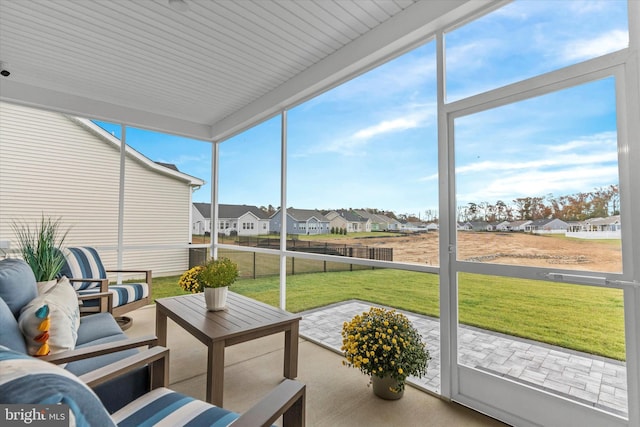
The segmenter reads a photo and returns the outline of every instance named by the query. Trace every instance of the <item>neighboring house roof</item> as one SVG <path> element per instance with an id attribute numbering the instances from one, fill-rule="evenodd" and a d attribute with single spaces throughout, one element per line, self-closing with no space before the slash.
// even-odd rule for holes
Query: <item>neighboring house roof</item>
<path id="1" fill-rule="evenodd" d="M 364 210 L 355 210 L 354 212 L 363 218 L 371 220 L 372 222 L 376 222 L 376 223 L 380 221 L 380 218 L 376 218 L 375 215 L 368 212 Z"/>
<path id="2" fill-rule="evenodd" d="M 537 228 L 546 226 L 547 224 L 556 223 L 555 226 L 559 225 L 562 226 L 562 223 L 563 224 L 567 226 L 569 225 L 564 221 L 556 218 L 553 218 L 549 219 L 540 219 L 532 221 L 531 223 L 526 226 L 532 228 Z"/>
<path id="3" fill-rule="evenodd" d="M 220 204 L 218 206 L 218 218 L 238 218 L 247 213 L 250 212 L 259 219 L 269 219 L 269 215 L 261 209 L 256 206 L 250 205 L 242 205 Z M 211 203 L 193 203 L 194 207 L 198 210 L 203 217 L 209 219 L 211 218 Z"/>
<path id="4" fill-rule="evenodd" d="M 516 221 L 513 221 L 509 222 L 509 226 L 513 228 L 521 227 L 523 225 L 528 224 L 532 221 L 530 220 L 520 220 Z"/>
<path id="5" fill-rule="evenodd" d="M 155 163 L 167 168 L 174 170 L 179 172 L 179 170 L 175 164 L 167 163 L 156 161 L 155 162 Z"/>
<path id="6" fill-rule="evenodd" d="M 553 221 L 555 219 L 545 219 L 547 218 L 543 219 L 534 220 L 528 225 L 533 226 L 543 226 Z"/>
<path id="7" fill-rule="evenodd" d="M 252 205 L 241 205 L 219 204 L 219 218 L 238 218 L 245 214 L 249 212 L 256 216 L 259 219 L 268 219 L 269 215 L 264 211 L 256 206 Z"/>
<path id="8" fill-rule="evenodd" d="M 193 205 L 198 211 L 202 216 L 203 218 L 210 219 L 211 217 L 211 204 L 209 203 L 198 203 L 194 202 Z"/>
<path id="9" fill-rule="evenodd" d="M 488 222 L 484 221 L 473 221 L 466 224 L 468 224 L 474 229 L 485 229 L 490 225 Z"/>
<path id="10" fill-rule="evenodd" d="M 383 220 L 385 222 L 389 224 L 399 224 L 401 223 L 397 220 L 387 216 L 383 214 L 377 214 L 373 215 L 376 216 Z"/>
<path id="11" fill-rule="evenodd" d="M 303 209 L 287 208 L 287 214 L 297 221 L 307 221 L 312 218 L 316 218 L 318 220 L 322 222 L 330 222 L 330 220 L 325 217 L 322 213 L 317 210 L 307 209 Z"/>
<path id="12" fill-rule="evenodd" d="M 367 222 L 367 218 L 365 218 L 357 213 L 356 211 L 352 210 L 347 210 L 341 209 L 343 210 L 338 210 L 336 211 L 339 215 L 347 220 L 347 221 L 352 222 Z"/>
<path id="13" fill-rule="evenodd" d="M 585 220 L 584 222 L 588 224 L 595 225 L 609 225 L 613 224 L 620 223 L 620 215 L 615 215 L 610 217 L 602 218 L 593 218 Z"/>

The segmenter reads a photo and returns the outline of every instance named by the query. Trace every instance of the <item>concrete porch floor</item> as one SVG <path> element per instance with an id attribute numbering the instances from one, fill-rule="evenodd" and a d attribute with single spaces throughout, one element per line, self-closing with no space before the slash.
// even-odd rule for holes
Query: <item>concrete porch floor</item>
<path id="1" fill-rule="evenodd" d="M 505 424 L 462 406 L 441 399 L 407 385 L 403 399 L 396 401 L 385 401 L 374 396 L 371 389 L 367 387 L 368 378 L 355 369 L 342 366 L 342 356 L 301 338 L 299 344 L 299 359 L 298 380 L 306 384 L 306 420 L 308 426 L 370 426 L 504 426 Z M 237 412 L 245 411 L 263 397 L 282 380 L 284 333 L 274 335 L 227 348 L 225 354 L 224 407 Z M 205 396 L 206 347 L 169 319 L 168 326 L 168 346 L 170 350 L 170 381 L 172 389 L 203 400 Z M 155 304 L 129 313 L 134 321 L 132 327 L 125 332 L 133 337 L 155 334 Z"/>

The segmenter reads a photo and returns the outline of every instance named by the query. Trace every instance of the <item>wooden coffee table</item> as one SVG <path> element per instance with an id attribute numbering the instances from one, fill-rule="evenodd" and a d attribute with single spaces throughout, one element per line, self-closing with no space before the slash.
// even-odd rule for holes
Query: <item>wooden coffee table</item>
<path id="1" fill-rule="evenodd" d="M 227 308 L 223 311 L 207 312 L 203 293 L 165 298 L 156 300 L 156 333 L 159 345 L 167 346 L 167 318 L 171 319 L 208 347 L 208 359 L 206 401 L 221 407 L 223 403 L 224 377 L 224 361 L 225 347 L 281 332 L 285 333 L 284 352 L 284 377 L 293 379 L 297 376 L 298 360 L 298 345 L 299 323 L 301 316 L 293 314 L 232 292 L 228 292 Z"/>

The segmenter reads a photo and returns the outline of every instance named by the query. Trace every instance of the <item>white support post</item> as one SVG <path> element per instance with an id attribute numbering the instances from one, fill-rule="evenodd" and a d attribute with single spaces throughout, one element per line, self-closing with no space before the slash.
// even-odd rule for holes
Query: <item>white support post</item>
<path id="1" fill-rule="evenodd" d="M 444 107 L 446 86 L 445 75 L 445 58 L 444 33 L 438 32 L 436 38 L 438 138 L 439 201 L 440 220 L 439 225 L 440 230 L 439 247 L 440 270 L 439 279 L 440 311 L 441 395 L 445 398 L 450 399 L 454 391 L 454 377 L 456 352 L 457 316 L 457 304 L 455 280 L 455 276 L 452 277 L 451 258 L 456 255 L 449 250 L 455 241 L 455 208 L 451 209 L 455 199 L 455 194 L 451 189 L 453 173 L 450 167 L 448 125 L 447 114 Z"/>
<path id="2" fill-rule="evenodd" d="M 286 207 L 287 200 L 286 196 L 287 158 L 287 111 L 283 110 L 281 114 L 281 198 L 280 196 L 281 204 L 280 210 L 281 216 L 280 243 L 280 309 L 286 310 L 286 288 L 287 258 L 285 252 L 287 248 L 287 211 Z"/>
<path id="3" fill-rule="evenodd" d="M 218 199 L 219 167 L 219 143 L 214 141 L 212 144 L 212 158 L 211 181 L 211 204 L 210 209 L 211 215 L 210 222 L 211 220 L 210 235 L 210 254 L 213 259 L 218 259 L 218 236 L 219 220 Z"/>
<path id="4" fill-rule="evenodd" d="M 119 185 L 118 225 L 117 244 L 117 270 L 123 270 L 124 231 L 124 212 L 125 190 L 125 175 L 126 153 L 126 126 L 121 124 L 120 162 Z M 117 283 L 122 284 L 122 273 L 117 273 Z"/>
<path id="5" fill-rule="evenodd" d="M 622 99 L 624 104 L 621 109 L 625 114 L 618 118 L 619 136 L 623 145 L 619 150 L 620 161 L 625 163 L 627 174 L 620 177 L 622 224 L 624 232 L 623 243 L 623 260 L 624 274 L 635 283 L 640 283 L 640 225 L 637 220 L 640 216 L 640 188 L 637 184 L 640 180 L 640 171 L 637 166 L 640 162 L 640 120 L 640 1 L 628 0 L 629 35 L 629 57 L 626 64 L 622 85 L 618 85 L 617 97 Z M 635 286 L 624 290 L 625 329 L 627 381 L 628 415 L 630 426 L 640 426 L 640 287 Z"/>

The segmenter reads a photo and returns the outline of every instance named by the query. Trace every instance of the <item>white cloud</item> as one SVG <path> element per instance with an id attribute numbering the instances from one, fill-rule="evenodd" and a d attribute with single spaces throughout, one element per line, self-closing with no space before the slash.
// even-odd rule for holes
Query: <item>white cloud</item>
<path id="1" fill-rule="evenodd" d="M 421 182 L 434 181 L 438 179 L 439 177 L 438 173 L 435 173 L 421 178 L 417 181 Z"/>
<path id="2" fill-rule="evenodd" d="M 456 168 L 456 173 L 461 174 L 476 172 L 488 172 L 518 170 L 537 170 L 541 168 L 565 167 L 570 166 L 584 166 L 601 164 L 607 162 L 617 161 L 617 154 L 614 152 L 606 152 L 585 155 L 571 154 L 555 156 L 548 158 L 525 161 L 513 161 L 509 160 L 499 161 L 488 161 L 478 162 Z"/>
<path id="3" fill-rule="evenodd" d="M 505 159 L 475 162 L 457 168 L 458 186 L 461 192 L 458 196 L 458 204 L 473 202 L 504 200 L 509 201 L 517 197 L 534 196 L 543 196 L 547 194 L 553 194 L 557 196 L 591 190 L 604 185 L 618 182 L 616 139 L 616 132 L 603 132 L 568 141 L 554 146 L 540 147 L 536 158 L 522 155 L 513 155 Z"/>
<path id="4" fill-rule="evenodd" d="M 572 13 L 579 14 L 588 14 L 606 12 L 610 6 L 612 1 L 616 0 L 598 1 L 588 0 L 579 1 L 575 0 L 568 3 L 569 9 Z M 617 0 L 619 2 L 622 0 Z"/>
<path id="5" fill-rule="evenodd" d="M 618 166 L 608 166 L 604 167 L 592 168 L 578 167 L 553 171 L 544 171 L 534 170 L 512 175 L 507 178 L 499 178 L 486 183 L 474 194 L 464 194 L 464 199 L 470 201 L 489 201 L 503 199 L 510 200 L 517 197 L 538 196 L 544 196 L 549 193 L 558 196 L 572 194 L 583 191 L 589 191 L 601 186 L 603 182 L 614 183 L 618 181 Z"/>
<path id="6" fill-rule="evenodd" d="M 344 137 L 333 138 L 330 142 L 321 142 L 306 153 L 298 153 L 297 156 L 302 157 L 310 153 L 331 152 L 340 153 L 344 155 L 363 155 L 362 147 L 369 143 L 371 139 L 383 135 L 393 134 L 426 126 L 433 121 L 436 114 L 435 105 L 429 104 L 411 104 L 404 107 L 406 113 L 395 113 L 396 117 L 378 122 L 372 125 L 361 128 Z M 384 116 L 391 116 L 395 114 L 390 111 L 386 113 L 381 112 L 377 115 Z"/>
<path id="7" fill-rule="evenodd" d="M 564 58 L 571 61 L 588 59 L 603 55 L 627 47 L 629 42 L 627 32 L 622 30 L 612 30 L 602 35 L 588 40 L 579 40 L 568 43 L 564 48 L 563 53 Z"/>
<path id="8" fill-rule="evenodd" d="M 393 132 L 403 131 L 408 129 L 412 129 L 420 126 L 421 120 L 415 116 L 413 117 L 402 117 L 391 120 L 386 120 L 372 126 L 360 130 L 353 134 L 352 138 L 357 140 L 362 139 L 369 139 L 378 135 Z"/>
<path id="9" fill-rule="evenodd" d="M 370 103 L 376 100 L 385 100 L 390 99 L 399 94 L 403 94 L 408 91 L 418 89 L 435 91 L 436 83 L 436 60 L 434 55 L 435 47 L 435 42 L 431 42 L 425 46 L 380 66 L 337 87 L 309 101 L 307 106 L 314 106 L 325 103 L 342 103 L 346 102 L 353 103 Z"/>
<path id="10" fill-rule="evenodd" d="M 602 182 L 613 183 L 618 182 L 618 166 L 601 166 L 594 168 L 578 166 L 552 171 L 528 170 L 499 177 L 487 182 L 483 182 L 481 187 L 472 189 L 467 193 L 458 194 L 458 204 L 464 204 L 470 202 L 493 201 L 500 200 L 509 201 L 517 197 L 534 196 L 543 196 L 550 193 L 557 196 L 584 191 L 589 191 L 602 185 Z"/>
<path id="11" fill-rule="evenodd" d="M 553 152 L 565 152 L 574 150 L 580 148 L 593 148 L 594 150 L 601 151 L 605 147 L 615 147 L 617 144 L 617 133 L 613 131 L 604 132 L 579 139 L 570 141 L 564 144 L 549 147 L 549 150 Z"/>

